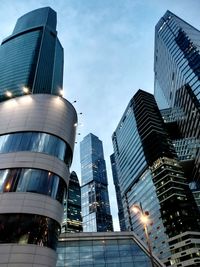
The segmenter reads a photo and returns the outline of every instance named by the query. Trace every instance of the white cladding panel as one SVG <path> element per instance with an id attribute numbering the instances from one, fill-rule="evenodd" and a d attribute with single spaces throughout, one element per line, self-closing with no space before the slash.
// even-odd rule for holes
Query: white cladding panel
<path id="1" fill-rule="evenodd" d="M 75 134 L 77 121 L 77 115 L 75 110 L 73 106 L 66 100 L 60 97 L 46 94 L 37 94 L 35 95 L 28 95 L 11 99 L 4 102 L 0 103 L 0 135 L 13 132 L 31 131 L 35 131 L 49 133 L 57 136 L 61 138 L 68 143 L 73 151 L 75 138 Z"/>

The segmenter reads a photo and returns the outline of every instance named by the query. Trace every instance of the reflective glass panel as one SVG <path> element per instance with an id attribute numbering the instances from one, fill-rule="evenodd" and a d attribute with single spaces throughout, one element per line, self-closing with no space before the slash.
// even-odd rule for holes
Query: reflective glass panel
<path id="1" fill-rule="evenodd" d="M 61 203 L 63 203 L 64 198 L 66 194 L 66 185 L 63 179 L 56 175 L 50 172 L 44 170 L 34 169 L 24 169 L 18 168 L 16 169 L 8 169 L 0 170 L 0 192 L 29 192 L 42 194 L 47 195 L 57 200 Z"/>
<path id="2" fill-rule="evenodd" d="M 44 153 L 54 156 L 64 161 L 67 165 L 71 166 L 72 157 L 72 153 L 71 149 L 67 143 L 55 136 L 46 133 L 36 132 L 23 132 L 21 133 L 14 133 L 0 136 L 0 153 L 6 153 L 20 151 L 28 151 Z"/>

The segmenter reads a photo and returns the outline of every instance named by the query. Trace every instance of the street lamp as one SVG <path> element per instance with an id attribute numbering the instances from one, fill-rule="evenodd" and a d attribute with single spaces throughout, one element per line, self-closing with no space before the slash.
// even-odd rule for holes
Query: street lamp
<path id="1" fill-rule="evenodd" d="M 149 212 L 147 211 L 143 211 L 143 209 L 141 203 L 137 204 L 134 204 L 132 208 L 132 211 L 135 213 L 139 213 L 140 215 L 140 219 L 143 225 L 145 233 L 145 235 L 148 247 L 151 263 L 152 267 L 154 267 L 154 262 L 152 252 L 150 241 L 148 230 L 147 223 L 148 225 L 149 220 L 148 215 L 149 217 Z"/>

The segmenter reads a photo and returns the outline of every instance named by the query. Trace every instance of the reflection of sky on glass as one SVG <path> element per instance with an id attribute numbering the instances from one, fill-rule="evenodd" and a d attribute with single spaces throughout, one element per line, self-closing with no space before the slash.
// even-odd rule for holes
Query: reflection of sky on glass
<path id="1" fill-rule="evenodd" d="M 139 87 L 153 93 L 153 63 L 154 41 L 154 29 L 155 25 L 159 19 L 165 12 L 168 9 L 184 19 L 200 30 L 200 18 L 199 16 L 200 0 L 170 0 L 166 1 L 158 0 L 57 0 L 31 0 L 27 1 L 23 0 L 1 0 L 0 19 L 1 24 L 0 31 L 0 40 L 11 34 L 17 18 L 27 12 L 43 6 L 51 6 L 58 14 L 58 36 L 64 48 L 65 56 L 64 83 L 65 96 L 70 102 L 77 101 L 74 105 L 78 112 L 83 112 L 83 115 L 79 115 L 79 122 L 84 124 L 83 128 L 79 125 L 78 130 L 82 135 L 77 135 L 77 144 L 75 150 L 73 169 L 80 176 L 79 151 L 79 142 L 90 132 L 94 133 L 103 141 L 105 157 L 107 163 L 108 177 L 110 185 L 110 199 L 115 228 L 117 231 L 117 211 L 115 197 L 112 180 L 109 156 L 113 152 L 111 140 L 111 136 L 117 125 L 130 99 Z"/>

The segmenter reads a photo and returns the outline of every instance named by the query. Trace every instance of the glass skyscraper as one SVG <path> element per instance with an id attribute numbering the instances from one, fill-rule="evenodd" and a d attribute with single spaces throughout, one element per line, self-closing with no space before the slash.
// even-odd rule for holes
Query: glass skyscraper
<path id="1" fill-rule="evenodd" d="M 85 136 L 80 145 L 81 174 L 81 202 L 82 208 L 83 230 L 85 232 L 100 232 L 113 231 L 112 217 L 110 212 L 110 208 L 108 192 L 108 186 L 106 168 L 103 151 L 103 147 L 102 142 L 98 137 L 90 133 L 86 136 Z"/>
<path id="2" fill-rule="evenodd" d="M 123 206 L 122 201 L 121 192 L 119 183 L 118 174 L 117 168 L 115 160 L 115 157 L 114 152 L 110 157 L 111 166 L 112 170 L 113 181 L 115 186 L 116 196 L 118 208 L 118 214 L 120 229 L 122 231 L 126 231 L 126 226 L 125 222 Z"/>
<path id="3" fill-rule="evenodd" d="M 200 53 L 199 49 L 200 45 L 200 31 L 195 28 L 168 10 L 157 24 L 155 30 L 155 52 L 154 61 L 155 83 L 155 97 L 160 109 L 169 108 L 167 118 L 169 128 L 173 125 L 173 139 L 175 140 L 178 151 L 183 155 L 183 153 L 193 155 L 193 163 L 187 164 L 183 160 L 182 162 L 188 170 L 189 175 L 188 179 L 193 183 L 193 188 L 200 189 L 200 116 L 200 111 L 199 107 L 200 103 Z M 186 149 L 186 142 L 187 144 L 187 149 L 183 152 L 183 141 Z M 173 123 L 168 119 L 173 117 Z M 176 142 L 182 138 L 182 142 L 178 142 Z M 196 147 L 194 152 L 194 142 Z M 178 148 L 178 144 L 182 146 Z M 191 157 L 187 159 L 191 161 Z"/>
<path id="4" fill-rule="evenodd" d="M 63 233 L 67 232 L 69 233 L 82 232 L 82 226 L 81 205 L 81 190 L 78 178 L 76 173 L 73 170 L 70 175 L 69 179 L 68 190 L 66 198 L 64 201 L 64 213 L 61 232 Z"/>
<path id="5" fill-rule="evenodd" d="M 63 84 L 63 49 L 58 39 L 56 29 L 56 12 L 49 7 L 45 8 L 41 8 L 28 13 L 19 18 L 13 31 L 12 35 L 4 39 L 0 47 L 0 102 L 11 96 L 14 97 L 23 95 L 27 93 L 42 93 L 59 95 Z"/>
<path id="6" fill-rule="evenodd" d="M 198 210 L 186 178 L 182 167 L 176 155 L 176 152 L 161 114 L 155 101 L 154 96 L 149 93 L 139 90 L 133 97 L 129 103 L 112 137 L 116 167 L 125 219 L 126 228 L 133 231 L 138 234 L 144 242 L 145 238 L 144 230 L 138 215 L 133 212 L 133 205 L 141 203 L 144 211 L 149 211 L 151 221 L 148 227 L 150 237 L 153 251 L 167 266 L 184 266 L 181 262 L 192 264 L 199 261 L 197 242 L 200 236 L 200 220 Z M 191 254 L 188 248 L 194 252 Z"/>
<path id="7" fill-rule="evenodd" d="M 73 106 L 65 99 L 57 95 L 62 84 L 63 66 L 63 51 L 56 34 L 56 13 L 50 7 L 44 7 L 33 11 L 19 18 L 12 35 L 4 40 L 0 49 L 0 119 L 1 123 L 0 132 L 0 266 L 18 266 L 23 267 L 32 266 L 55 267 L 57 258 L 56 251 L 58 237 L 60 232 L 63 213 L 63 204 L 68 188 L 75 138 L 75 124 L 77 124 L 77 115 Z"/>

